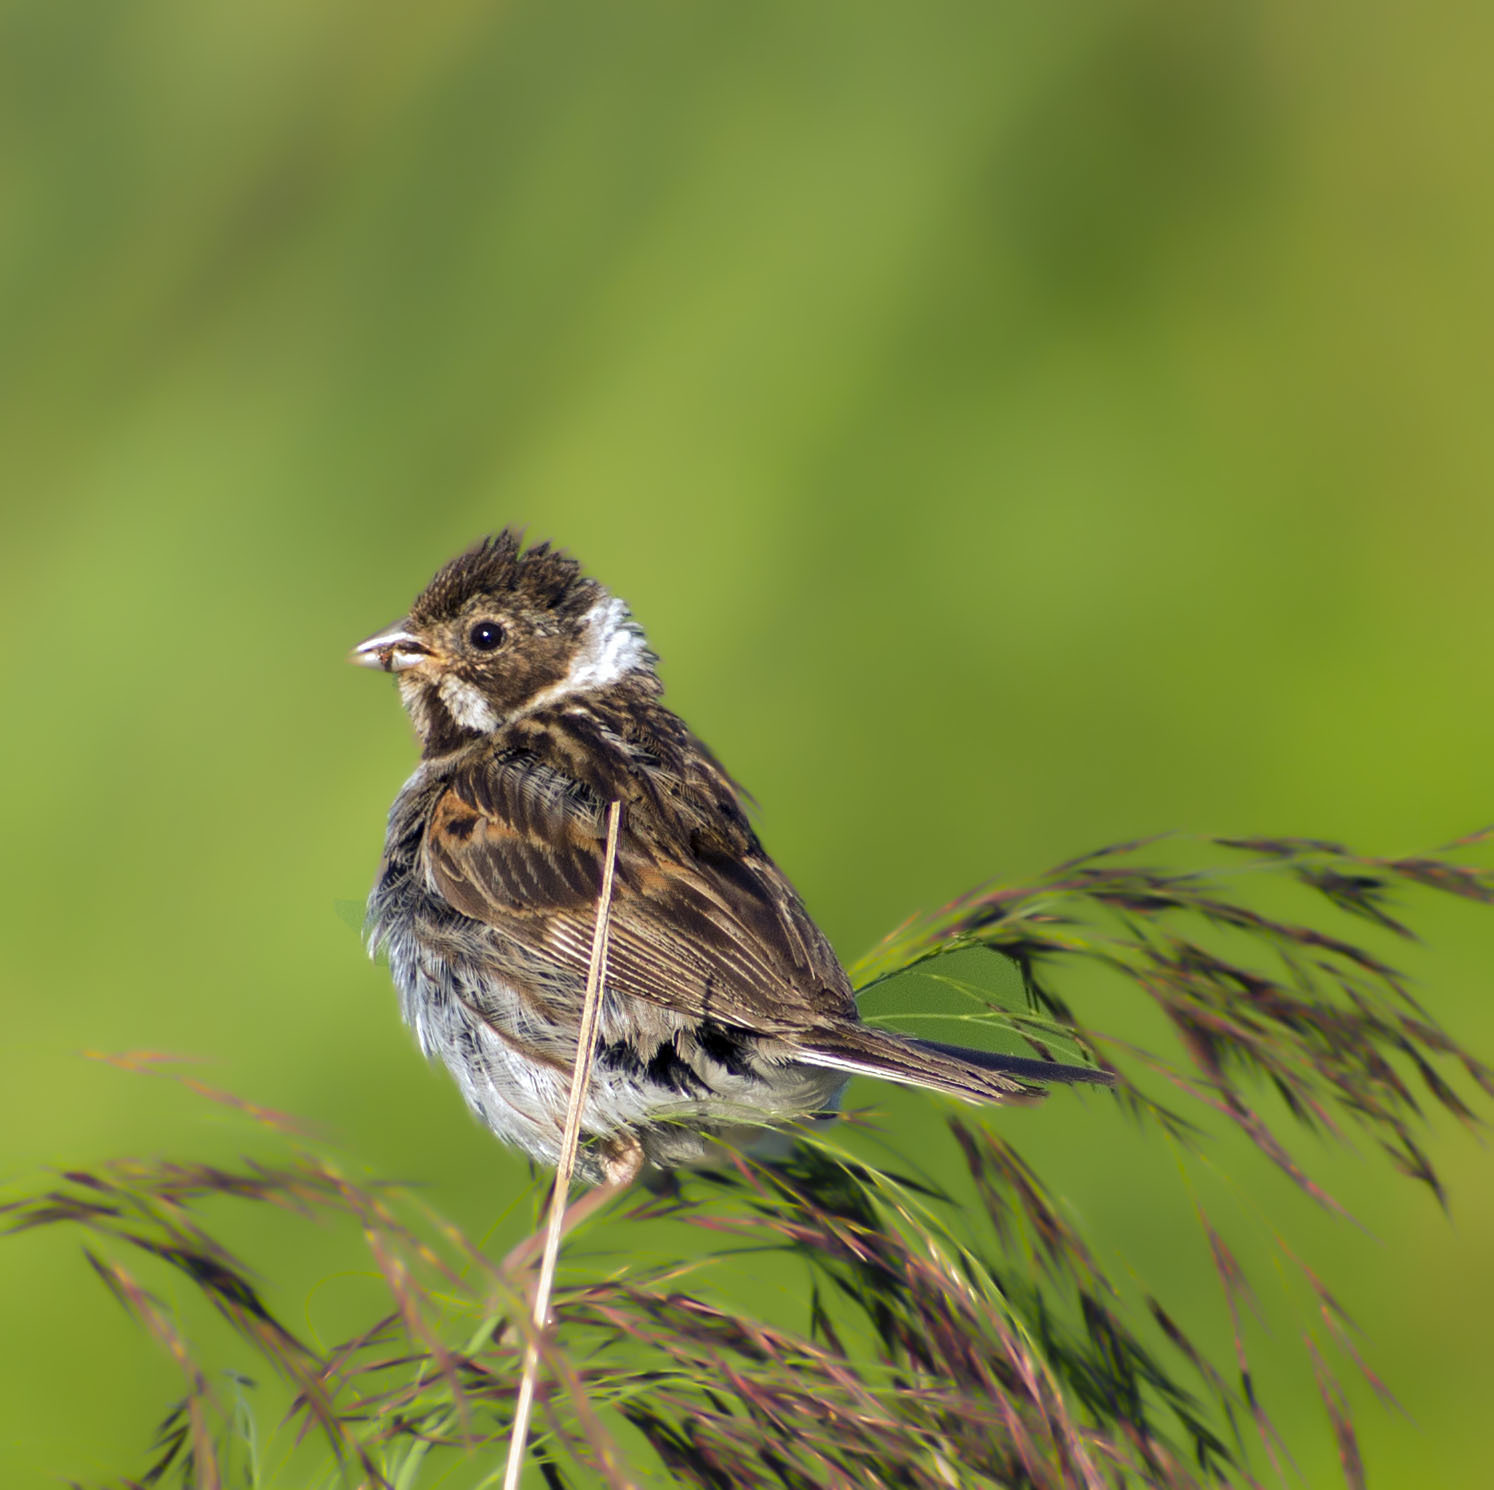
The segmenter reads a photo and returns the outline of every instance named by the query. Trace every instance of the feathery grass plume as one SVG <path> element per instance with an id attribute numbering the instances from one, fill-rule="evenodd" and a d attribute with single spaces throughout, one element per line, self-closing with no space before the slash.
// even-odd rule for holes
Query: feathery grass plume
<path id="1" fill-rule="evenodd" d="M 123 1160 L 67 1175 L 3 1208 L 6 1231 L 79 1230 L 95 1272 L 183 1370 L 186 1394 L 159 1427 L 148 1469 L 119 1485 L 207 1487 L 337 1484 L 415 1490 L 466 1464 L 464 1483 L 498 1486 L 526 1344 L 536 1338 L 542 1360 L 529 1462 L 546 1488 L 669 1483 L 707 1487 L 1134 1487 L 1254 1486 L 1288 1462 L 1246 1355 L 1242 1315 L 1255 1305 L 1239 1250 L 1195 1197 L 1194 1208 L 1233 1323 L 1233 1359 L 1223 1359 L 1145 1283 L 1146 1257 L 1115 1269 L 1012 1141 L 973 1112 L 948 1119 L 963 1174 L 945 1185 L 857 1156 L 865 1122 L 853 1114 L 829 1132 L 804 1132 L 780 1161 L 722 1149 L 721 1163 L 620 1202 L 623 1222 L 649 1245 L 571 1258 L 554 1295 L 555 1330 L 534 1337 L 525 1313 L 537 1247 L 496 1260 L 402 1189 L 355 1177 L 276 1116 L 188 1080 L 195 1091 L 254 1117 L 277 1154 L 228 1166 Z M 1367 1139 L 1402 1173 L 1443 1196 L 1424 1135 L 1432 1107 L 1475 1125 L 1494 1076 L 1423 1011 L 1380 945 L 1410 938 L 1402 892 L 1417 890 L 1490 904 L 1494 872 L 1463 862 L 1489 844 L 1478 834 L 1432 856 L 1385 861 L 1308 839 L 1172 840 L 1119 846 L 1062 866 L 1029 886 L 986 888 L 895 934 L 855 971 L 865 988 L 915 966 L 961 991 L 964 1021 L 989 1023 L 1043 1054 L 1089 1056 L 1120 1072 L 1119 1100 L 1188 1167 L 1209 1162 L 1210 1127 L 1234 1128 L 1316 1201 L 1336 1205 L 1290 1149 L 1294 1126 L 1340 1141 Z M 223 1204 L 266 1205 L 350 1225 L 381 1279 L 382 1303 L 355 1333 L 330 1347 L 302 1340 L 220 1233 Z M 1348 1485 L 1364 1484 L 1359 1446 L 1329 1349 L 1385 1391 L 1361 1363 L 1345 1311 L 1321 1279 L 1274 1233 L 1269 1245 L 1303 1285 L 1315 1321 L 1302 1332 L 1305 1368 L 1317 1379 Z M 173 1316 L 136 1273 L 175 1274 L 230 1327 L 263 1401 L 248 1415 L 242 1376 L 220 1389 L 193 1349 L 190 1315 Z M 792 1261 L 806 1281 L 792 1319 L 758 1317 L 732 1300 L 724 1271 L 740 1253 Z M 967 948 L 993 949 L 1020 964 L 1027 997 L 1012 1008 L 941 970 L 937 959 Z M 1104 1034 L 1106 999 L 1140 991 L 1176 1035 L 1163 1051 Z M 1209 871 L 1174 862 L 1201 847 L 1226 859 Z M 1323 927 L 1347 913 L 1356 936 Z M 303 1456 L 316 1445 L 322 1460 L 309 1479 Z M 154 1057 L 123 1062 L 171 1075 Z M 1080 983 L 1088 1017 L 1071 1007 Z"/>

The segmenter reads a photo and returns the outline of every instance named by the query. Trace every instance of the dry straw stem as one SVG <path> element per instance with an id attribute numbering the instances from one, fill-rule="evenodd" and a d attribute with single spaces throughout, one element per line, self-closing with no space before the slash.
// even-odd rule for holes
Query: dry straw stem
<path id="1" fill-rule="evenodd" d="M 607 942 L 622 802 L 615 800 L 609 806 L 603 876 L 597 910 L 568 1108 L 549 1210 L 548 1225 L 532 1315 L 534 1334 L 527 1346 L 503 1481 L 504 1490 L 517 1490 L 525 1454 L 540 1360 L 540 1339 L 549 1325 L 549 1312 L 571 1181 L 579 1144 L 581 1122 L 594 1057 L 602 990 L 606 974 Z"/>

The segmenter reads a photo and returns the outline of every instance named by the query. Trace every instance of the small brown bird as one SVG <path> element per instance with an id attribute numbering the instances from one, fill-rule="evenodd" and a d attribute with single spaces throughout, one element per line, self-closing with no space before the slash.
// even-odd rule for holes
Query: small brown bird
<path id="1" fill-rule="evenodd" d="M 871 1075 L 983 1103 L 1037 1096 L 1031 1081 L 1108 1082 L 1108 1073 L 914 1040 L 860 1023 L 851 986 L 834 952 L 752 830 L 733 779 L 683 721 L 663 705 L 654 656 L 626 607 L 569 558 L 507 530 L 446 564 L 414 603 L 407 619 L 358 645 L 352 660 L 394 674 L 422 745 L 422 760 L 391 809 L 384 857 L 369 902 L 370 947 L 386 950 L 405 1016 L 426 1054 L 446 1062 L 471 1107 L 494 1133 L 548 1165 L 558 1159 L 601 881 L 609 802 L 623 803 L 596 1062 L 585 1104 L 578 1174 L 593 1183 L 699 1159 L 715 1132 L 794 1119 L 827 1109 L 853 1074 Z"/>

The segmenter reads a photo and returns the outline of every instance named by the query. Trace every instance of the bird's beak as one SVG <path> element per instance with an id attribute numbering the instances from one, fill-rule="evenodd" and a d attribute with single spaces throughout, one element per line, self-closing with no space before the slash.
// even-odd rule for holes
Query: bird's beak
<path id="1" fill-rule="evenodd" d="M 357 645 L 349 655 L 349 660 L 356 665 L 396 672 L 415 666 L 432 655 L 429 648 L 407 629 L 408 623 L 402 622 L 369 638 Z"/>

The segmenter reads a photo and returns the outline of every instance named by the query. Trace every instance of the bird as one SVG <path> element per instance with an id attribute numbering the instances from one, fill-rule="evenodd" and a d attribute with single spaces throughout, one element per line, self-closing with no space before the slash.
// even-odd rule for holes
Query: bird
<path id="1" fill-rule="evenodd" d="M 420 745 L 420 761 L 393 803 L 366 921 L 371 953 L 386 956 L 405 1019 L 426 1057 L 445 1063 L 474 1114 L 499 1138 L 548 1166 L 559 1162 L 613 802 L 621 803 L 605 982 L 575 1173 L 585 1184 L 625 1184 L 642 1172 L 708 1162 L 713 1143 L 833 1111 L 851 1076 L 868 1075 L 982 1104 L 1034 1100 L 1045 1083 L 1110 1082 L 1109 1072 L 919 1040 L 863 1023 L 847 973 L 792 884 L 762 846 L 737 783 L 682 718 L 664 705 L 657 658 L 627 606 L 564 552 L 507 527 L 444 564 L 400 621 L 357 644 L 350 660 L 393 675 Z"/>

